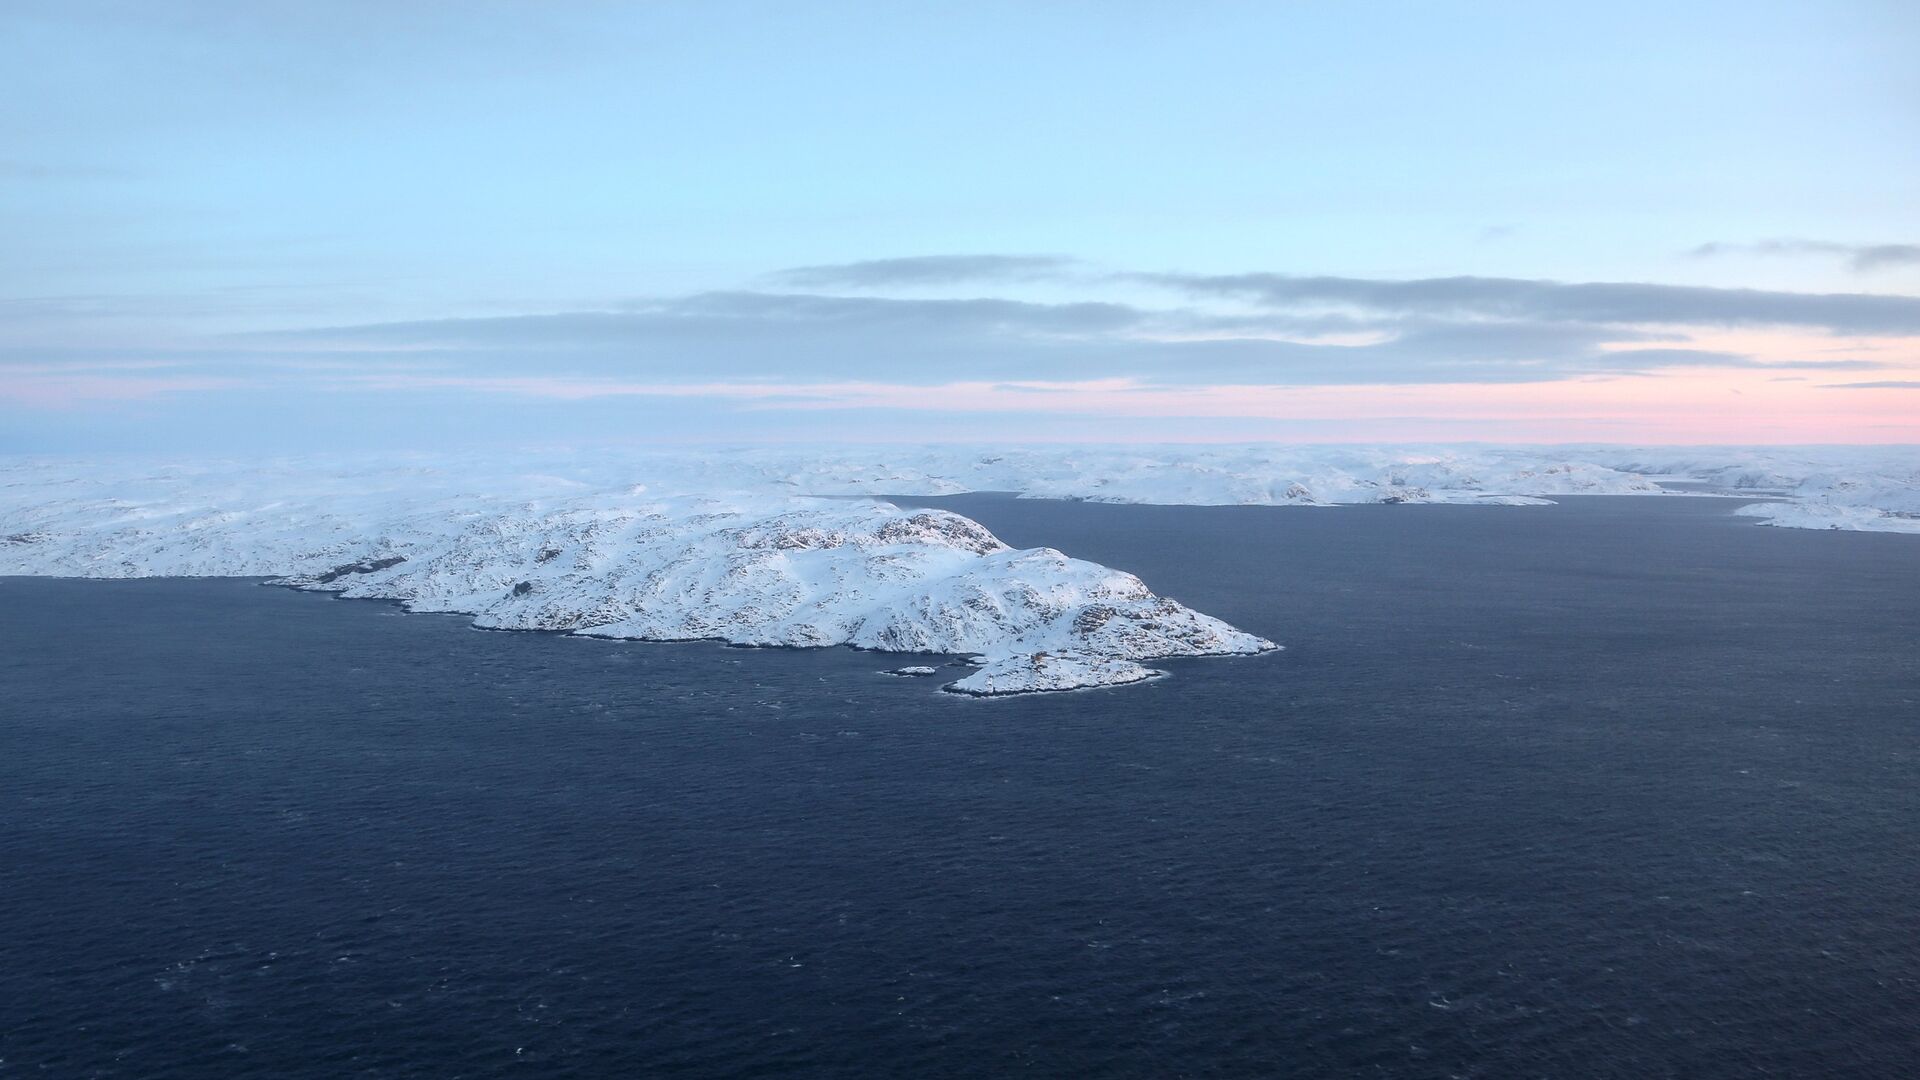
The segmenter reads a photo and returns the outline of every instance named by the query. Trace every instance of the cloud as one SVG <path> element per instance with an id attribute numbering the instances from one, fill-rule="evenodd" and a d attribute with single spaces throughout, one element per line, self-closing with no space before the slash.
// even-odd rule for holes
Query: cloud
<path id="1" fill-rule="evenodd" d="M 1044 303 L 995 298 L 955 299 L 909 299 L 827 296 L 805 293 L 772 293 L 742 291 L 703 293 L 684 298 L 636 303 L 637 310 L 672 319 L 695 321 L 761 321 L 803 325 L 871 326 L 880 325 L 923 331 L 966 333 L 1013 331 L 1071 334 L 1116 331 L 1145 321 L 1145 312 L 1124 304 L 1104 302 Z"/>
<path id="2" fill-rule="evenodd" d="M 1773 370 L 1826 370 L 1835 371 L 1858 370 L 1881 370 L 1891 365 L 1876 361 L 1858 360 L 1763 360 L 1740 357 L 1729 357 L 1720 366 Z"/>
<path id="3" fill-rule="evenodd" d="M 1920 245 L 1906 244 L 1883 244 L 1863 247 L 1856 250 L 1850 259 L 1855 270 L 1867 271 L 1892 266 L 1920 264 Z"/>
<path id="4" fill-rule="evenodd" d="M 1824 384 L 1820 384 L 1820 388 L 1831 389 L 1920 389 L 1920 380 L 1882 380 L 1877 381 Z"/>
<path id="5" fill-rule="evenodd" d="M 1003 335 L 1085 335 L 1120 331 L 1144 322 L 1148 313 L 1123 304 L 1091 302 L 1049 304 L 1005 299 L 900 299 L 741 291 L 700 293 L 685 297 L 631 301 L 614 310 L 398 322 L 260 333 L 255 339 L 397 346 L 545 346 L 582 347 L 741 341 L 778 351 L 778 343 L 826 339 L 850 341 L 884 335 L 910 341 L 914 335 L 941 341 Z"/>
<path id="6" fill-rule="evenodd" d="M 864 379 L 924 385 L 962 376 L 1001 380 L 1133 378 L 1164 385 L 1228 382 L 1276 385 L 1315 385 L 1531 382 L 1594 374 L 1620 374 L 1670 367 L 1751 366 L 1745 355 L 1689 348 L 1675 335 L 1569 321 L 1457 321 L 1429 318 L 1325 321 L 1282 314 L 1220 318 L 1210 313 L 1093 302 L 1047 304 L 1003 299 L 935 300 L 778 293 L 728 292 L 632 302 L 617 310 L 373 324 L 251 335 L 245 340 L 265 350 L 294 350 L 302 356 L 441 363 L 466 374 L 587 377 L 653 382 L 734 379 Z M 1676 342 L 1671 347 L 1618 349 L 1622 343 Z M 1314 340 L 1330 330 L 1355 340 Z"/>
<path id="7" fill-rule="evenodd" d="M 1252 274 L 1217 276 L 1161 274 L 1078 279 L 1088 289 L 1149 281 L 1190 298 L 1160 305 L 1092 299 L 1057 303 L 1000 296 L 953 298 L 742 290 L 632 299 L 592 309 L 353 324 L 149 342 L 138 348 L 0 343 L 0 378 L 39 379 L 36 400 L 102 395 L 107 385 L 62 380 L 154 377 L 159 366 L 185 390 L 245 386 L 271 394 L 412 392 L 546 401 L 639 398 L 832 405 L 827 395 L 880 385 L 918 394 L 965 381 L 1009 388 L 999 395 L 1047 396 L 1109 380 L 1188 395 L 1213 387 L 1263 387 L 1278 393 L 1341 387 L 1479 387 L 1648 377 L 1673 371 L 1749 371 L 1764 374 L 1865 372 L 1902 366 L 1846 356 L 1803 360 L 1770 335 L 1706 333 L 1703 327 L 1787 322 L 1828 330 L 1891 327 L 1920 329 L 1920 298 L 1485 278 L 1397 280 Z M 37 302 L 0 306 L 0 325 L 35 318 Z M 128 383 L 129 390 L 147 396 L 171 392 L 163 383 Z"/>
<path id="8" fill-rule="evenodd" d="M 798 288 L 869 288 L 903 286 L 944 285 L 983 281 L 1027 281 L 1056 276 L 1076 264 L 1078 260 L 1056 255 L 941 255 L 895 258 L 792 268 L 769 275 L 771 282 Z"/>
<path id="9" fill-rule="evenodd" d="M 343 326 L 248 335 L 246 343 L 266 353 L 293 351 L 310 356 L 439 360 L 469 372 L 609 377 L 653 381 L 702 381 L 717 377 L 756 379 L 886 379 L 922 383 L 965 373 L 997 378 L 1025 375 L 1034 369 L 1098 370 L 1105 354 L 1155 318 L 1155 314 L 1121 304 L 1087 302 L 1048 304 L 1002 299 L 941 300 L 827 296 L 785 293 L 726 292 L 629 302 L 616 309 Z"/>
<path id="10" fill-rule="evenodd" d="M 1704 243 L 1687 253 L 1696 258 L 1735 254 L 1749 254 L 1767 256 L 1838 256 L 1844 258 L 1854 272 L 1866 272 L 1908 265 L 1920 265 L 1920 244 L 1887 243 L 1866 245 L 1847 244 L 1838 242 L 1788 238 L 1764 240 L 1749 244 L 1714 242 Z"/>
<path id="11" fill-rule="evenodd" d="M 1202 296 L 1243 299 L 1274 309 L 1336 306 L 1389 315 L 1417 315 L 1471 319 L 1528 319 L 1555 322 L 1573 321 L 1610 325 L 1807 326 L 1838 333 L 1920 333 L 1920 297 L 1851 293 L 1823 294 L 1638 283 L 1570 283 L 1532 279 L 1457 277 L 1401 280 L 1254 273 L 1222 275 L 1160 273 L 1126 275 L 1132 280 Z"/>

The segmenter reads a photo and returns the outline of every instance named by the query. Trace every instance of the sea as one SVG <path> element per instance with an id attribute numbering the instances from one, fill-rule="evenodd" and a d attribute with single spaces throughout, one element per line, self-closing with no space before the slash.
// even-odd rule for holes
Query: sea
<path id="1" fill-rule="evenodd" d="M 1717 497 L 1566 497 L 1553 506 L 1149 507 L 969 496 L 905 501 L 968 513 L 1015 546 L 1046 546 L 1137 573 L 1158 591 L 1286 646 L 1276 654 L 1164 662 L 1168 677 L 1134 687 L 984 700 L 940 693 L 956 658 L 613 641 L 475 630 L 464 619 L 226 579 L 0 580 L 0 1077 L 1836 1077 L 1920 1076 L 1920 537 L 1760 528 Z M 933 678 L 882 674 L 913 662 L 941 666 Z"/>

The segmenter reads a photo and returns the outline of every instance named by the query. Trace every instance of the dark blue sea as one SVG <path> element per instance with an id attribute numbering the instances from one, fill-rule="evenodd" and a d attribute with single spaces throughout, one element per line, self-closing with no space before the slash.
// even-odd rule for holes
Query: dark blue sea
<path id="1" fill-rule="evenodd" d="M 229 580 L 0 580 L 0 1077 L 790 1077 L 796 1076 L 1892 1078 L 1920 1075 L 1920 538 L 1758 528 L 1713 499 L 1585 498 L 1552 507 L 1153 508 L 968 497 L 943 500 L 1021 546 L 1045 544 L 1138 573 L 1159 591 L 1287 645 L 1278 655 L 1167 663 L 1173 677 L 1128 689 L 978 701 L 877 672 L 915 658 L 478 632 L 461 619 Z"/>

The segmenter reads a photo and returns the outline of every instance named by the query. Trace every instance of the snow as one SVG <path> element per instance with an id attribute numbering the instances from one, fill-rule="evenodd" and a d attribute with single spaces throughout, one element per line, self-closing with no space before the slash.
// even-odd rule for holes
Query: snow
<path id="1" fill-rule="evenodd" d="M 992 658 L 974 673 L 948 686 L 949 691 L 983 697 L 1080 689 L 1096 686 L 1116 686 L 1145 681 L 1165 674 L 1126 659 L 1078 652 L 1064 651 L 1055 653 L 1043 652 Z"/>
<path id="2" fill-rule="evenodd" d="M 1804 502 L 1780 503 L 1748 504 L 1735 510 L 1736 515 L 1758 518 L 1759 524 L 1777 527 L 1920 534 L 1920 515 L 1890 513 L 1875 507 L 1846 505 L 1842 503 Z"/>
<path id="3" fill-rule="evenodd" d="M 1589 461 L 1651 477 L 1671 477 L 1706 485 L 1709 489 L 1728 493 L 1776 496 L 1773 500 L 1740 507 L 1735 514 L 1758 519 L 1760 524 L 1781 527 L 1920 534 L 1920 448 L 1907 446 L 1879 447 L 1793 447 L 1771 448 L 1709 447 L 1636 449 L 1584 448 L 1573 452 Z"/>
<path id="4" fill-rule="evenodd" d="M 950 689 L 993 694 L 1133 683 L 1159 674 L 1141 662 L 1167 656 L 1245 654 L 1274 646 L 1154 594 L 1135 577 L 1045 548 L 1013 551 L 974 521 L 943 511 L 908 511 L 876 498 L 1007 490 L 1025 497 L 1169 504 L 1323 506 L 1356 503 L 1536 505 L 1563 494 L 1660 495 L 1663 479 L 1766 500 L 1735 511 L 1773 526 L 1920 533 L 1920 451 L 1912 447 L 1744 448 L 1261 446 L 966 448 L 957 446 L 574 451 L 232 462 L 0 458 L 0 573 L 76 576 L 268 576 L 302 587 L 399 600 L 415 610 L 468 613 L 479 626 L 658 640 L 709 638 L 750 645 L 847 645 L 896 652 L 977 654 L 979 666 Z"/>
<path id="5" fill-rule="evenodd" d="M 412 611 L 466 613 L 479 628 L 548 631 L 653 641 L 713 639 L 744 645 L 809 647 L 841 645 L 892 652 L 974 654 L 1006 675 L 1002 688 L 1060 689 L 1135 681 L 1135 661 L 1157 657 L 1257 653 L 1274 644 L 1154 594 L 1137 577 L 1044 548 L 1014 550 L 971 519 L 942 510 L 907 510 L 879 500 L 818 499 L 779 494 L 656 496 L 633 484 L 598 493 L 535 497 L 464 493 L 438 472 L 404 478 L 372 466 L 363 474 L 281 468 L 259 470 L 145 469 L 121 478 L 45 467 L 6 473 L 0 504 L 0 573 L 78 576 L 269 576 L 294 587 L 400 601 Z M 1041 654 L 1080 658 L 1064 667 L 1035 660 Z"/>
<path id="6" fill-rule="evenodd" d="M 0 506 L 18 503 L 22 491 L 48 485 L 48 494 L 77 495 L 87 490 L 124 499 L 168 499 L 185 485 L 204 495 L 254 496 L 268 491 L 329 496 L 329 512 L 384 514 L 382 498 L 481 499 L 484 503 L 619 491 L 661 495 L 753 493 L 822 496 L 919 496 L 1006 490 L 1026 497 L 1179 505 L 1337 505 L 1363 503 L 1537 504 L 1563 494 L 1647 495 L 1664 493 L 1661 481 L 1685 481 L 1736 494 L 1769 494 L 1871 507 L 1898 514 L 1920 511 L 1920 447 L 1763 448 L 1564 446 L 1292 446 L 1260 444 L 987 448 L 948 445 L 524 451 L 485 454 L 229 463 L 0 461 Z"/>

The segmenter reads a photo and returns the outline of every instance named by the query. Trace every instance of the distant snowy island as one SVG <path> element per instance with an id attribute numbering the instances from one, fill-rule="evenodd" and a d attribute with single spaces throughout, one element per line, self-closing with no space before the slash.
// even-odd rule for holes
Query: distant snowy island
<path id="1" fill-rule="evenodd" d="M 1012 550 L 971 519 L 942 510 L 904 510 L 880 498 L 1006 490 L 1025 497 L 1149 503 L 1323 506 L 1359 503 L 1537 505 L 1564 494 L 1662 494 L 1672 482 L 1765 499 L 1735 511 L 1775 526 L 1920 533 L 1920 455 L 1913 448 L 1629 449 L 1614 447 L 1057 447 L 985 450 L 958 447 L 565 452 L 216 463 L 16 459 L 0 462 L 0 573 L 83 577 L 258 576 L 303 588 L 400 601 L 412 610 L 467 613 L 478 626 L 660 641 L 711 639 L 746 645 L 831 646 L 970 656 L 975 668 L 946 689 L 984 695 L 1119 685 L 1153 678 L 1156 657 L 1258 654 L 1275 645 L 1154 593 L 1135 576 L 1046 549 Z"/>

